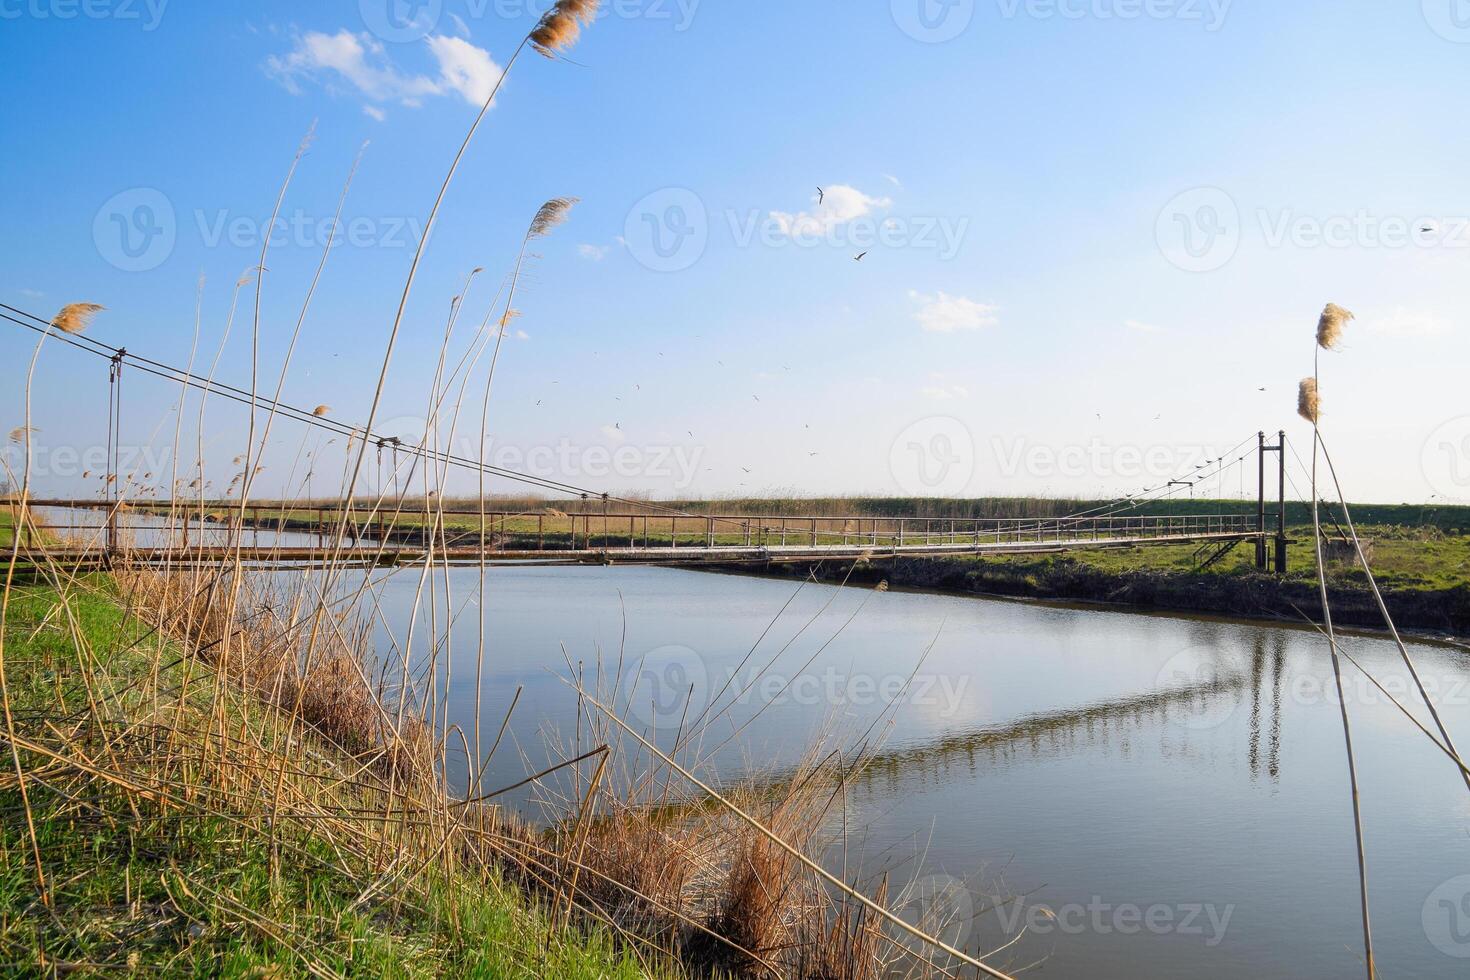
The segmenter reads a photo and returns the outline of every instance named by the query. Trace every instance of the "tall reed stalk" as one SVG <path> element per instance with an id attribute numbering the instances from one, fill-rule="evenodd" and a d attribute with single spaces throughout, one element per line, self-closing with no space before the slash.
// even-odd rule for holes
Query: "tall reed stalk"
<path id="1" fill-rule="evenodd" d="M 1318 459 L 1322 446 L 1320 430 L 1320 352 L 1335 348 L 1341 336 L 1343 328 L 1353 315 L 1330 303 L 1319 320 L 1313 361 L 1314 371 L 1311 377 L 1303 380 L 1299 389 L 1299 412 L 1313 426 L 1313 447 L 1311 468 L 1312 515 L 1317 575 L 1325 635 L 1329 645 L 1346 750 L 1357 857 L 1365 968 L 1368 980 L 1375 980 L 1376 974 L 1370 918 L 1368 878 L 1360 793 L 1352 735 L 1337 639 L 1333 624 L 1327 586 L 1318 493 Z"/>

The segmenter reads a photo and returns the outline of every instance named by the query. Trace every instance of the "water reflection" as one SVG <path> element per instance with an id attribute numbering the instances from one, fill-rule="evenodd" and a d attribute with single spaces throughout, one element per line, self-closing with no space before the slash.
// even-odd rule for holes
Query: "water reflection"
<path id="1" fill-rule="evenodd" d="M 1164 732 L 1171 721 L 1207 715 L 1218 706 L 1238 703 L 1242 691 L 1250 690 L 1252 702 L 1248 751 L 1252 776 L 1259 774 L 1260 697 L 1266 641 L 1263 636 L 1256 644 L 1251 671 L 1215 674 L 1209 679 L 1187 687 L 1143 693 L 1059 710 L 1029 714 L 1010 723 L 946 733 L 931 740 L 883 749 L 871 755 L 855 780 L 862 785 L 883 781 L 890 790 L 898 791 L 907 780 L 923 783 L 950 778 L 949 767 L 958 762 L 973 776 L 983 763 L 997 765 L 1050 758 L 1087 749 L 1118 747 L 1125 753 L 1134 735 L 1148 729 Z M 1268 772 L 1272 782 L 1280 778 L 1281 666 L 1284 651 L 1277 647 L 1272 685 Z"/>

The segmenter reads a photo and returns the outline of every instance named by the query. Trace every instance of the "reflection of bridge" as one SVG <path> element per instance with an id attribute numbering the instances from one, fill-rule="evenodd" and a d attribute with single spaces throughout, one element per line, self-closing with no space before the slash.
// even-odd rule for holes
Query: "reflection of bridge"
<path id="1" fill-rule="evenodd" d="M 892 788 L 905 781 L 944 782 L 955 764 L 973 772 L 982 762 L 1009 763 L 1019 758 L 1043 759 L 1107 745 L 1115 738 L 1121 745 L 1146 727 L 1174 724 L 1181 733 L 1205 733 L 1227 725 L 1233 735 L 1244 721 L 1246 740 L 1246 765 L 1253 780 L 1263 776 L 1274 783 L 1279 781 L 1286 652 L 1284 639 L 1261 630 L 1254 635 L 1247 660 L 1237 653 L 1215 663 L 1203 662 L 1197 679 L 1185 685 L 1160 687 L 1113 699 L 1027 715 L 1006 723 L 944 733 L 930 739 L 880 749 L 866 756 L 851 774 L 859 784 L 887 783 Z M 1249 710 L 1243 719 L 1236 716 L 1249 700 Z"/>
<path id="2" fill-rule="evenodd" d="M 880 560 L 904 556 L 1025 554 L 1162 545 L 1198 545 L 1198 562 L 1211 563 L 1243 542 L 1265 542 L 1270 535 L 1256 515 L 1094 516 L 1059 518 L 942 518 L 690 515 L 659 513 L 480 512 L 476 510 L 431 508 L 393 514 L 363 508 L 316 507 L 137 500 L 123 507 L 101 502 L 46 500 L 31 506 L 48 509 L 46 537 L 31 536 L 22 551 L 32 560 L 100 566 L 115 562 L 172 566 L 235 560 L 273 563 L 317 563 L 329 560 L 385 565 L 433 563 L 526 562 L 585 564 L 671 564 L 804 562 L 824 560 Z"/>

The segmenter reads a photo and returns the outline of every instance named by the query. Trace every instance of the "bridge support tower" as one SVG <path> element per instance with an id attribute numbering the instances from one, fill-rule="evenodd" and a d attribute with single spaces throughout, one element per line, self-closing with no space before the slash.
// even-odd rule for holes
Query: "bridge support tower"
<path id="1" fill-rule="evenodd" d="M 1268 548 L 1266 526 L 1266 453 L 1276 453 L 1278 462 L 1278 493 L 1276 531 L 1274 539 L 1274 572 L 1278 575 L 1284 575 L 1287 569 L 1286 503 L 1285 486 L 1286 482 L 1285 461 L 1286 437 L 1284 431 L 1278 431 L 1278 442 L 1273 446 L 1266 443 L 1265 432 L 1258 433 L 1258 490 L 1256 564 L 1259 571 L 1266 571 L 1268 567 Z"/>

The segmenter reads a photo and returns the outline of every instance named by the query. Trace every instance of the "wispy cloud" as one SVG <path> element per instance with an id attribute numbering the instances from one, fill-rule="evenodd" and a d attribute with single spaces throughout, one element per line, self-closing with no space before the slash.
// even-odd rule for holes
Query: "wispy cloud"
<path id="1" fill-rule="evenodd" d="M 998 307 L 992 304 L 981 303 L 962 296 L 953 296 L 942 291 L 930 295 L 911 290 L 908 297 L 920 307 L 913 315 L 924 331 L 944 333 L 982 329 L 999 325 Z"/>
<path id="2" fill-rule="evenodd" d="M 1450 324 L 1441 317 L 1428 312 L 1397 308 L 1381 314 L 1363 316 L 1363 320 L 1368 332 L 1386 337 L 1407 339 L 1435 337 L 1449 332 Z"/>
<path id="3" fill-rule="evenodd" d="M 936 384 L 922 387 L 921 394 L 928 399 L 939 401 L 951 401 L 968 399 L 970 392 L 966 386 L 954 384 L 950 385 Z"/>
<path id="4" fill-rule="evenodd" d="M 437 76 L 409 73 L 399 69 L 380 42 L 367 33 L 355 34 L 344 29 L 335 34 L 309 32 L 296 38 L 292 50 L 283 55 L 270 56 L 265 63 L 265 71 L 293 93 L 300 92 L 303 81 L 315 81 L 330 88 L 345 84 L 373 103 L 395 103 L 412 108 L 421 105 L 426 98 L 457 93 L 472 105 L 482 105 L 503 72 L 486 51 L 458 37 L 435 35 L 424 40 L 437 65 Z M 382 110 L 374 106 L 364 110 L 379 119 Z"/>
<path id="5" fill-rule="evenodd" d="M 773 210 L 769 215 L 782 233 L 790 237 L 811 237 L 823 235 L 829 231 L 892 205 L 891 199 L 871 196 L 849 185 L 834 185 L 824 189 L 823 195 L 813 195 L 812 202 L 815 206 L 811 210 L 794 213 Z"/>
<path id="6" fill-rule="evenodd" d="M 602 261 L 610 251 L 610 247 L 583 243 L 578 246 L 578 252 L 581 257 L 594 261 Z"/>
<path id="7" fill-rule="evenodd" d="M 386 119 L 386 113 L 378 107 L 370 104 L 364 104 L 363 110 L 366 115 L 375 120 L 381 122 Z"/>
<path id="8" fill-rule="evenodd" d="M 882 176 L 895 187 L 902 188 L 902 183 L 898 177 L 889 174 L 885 174 Z"/>

